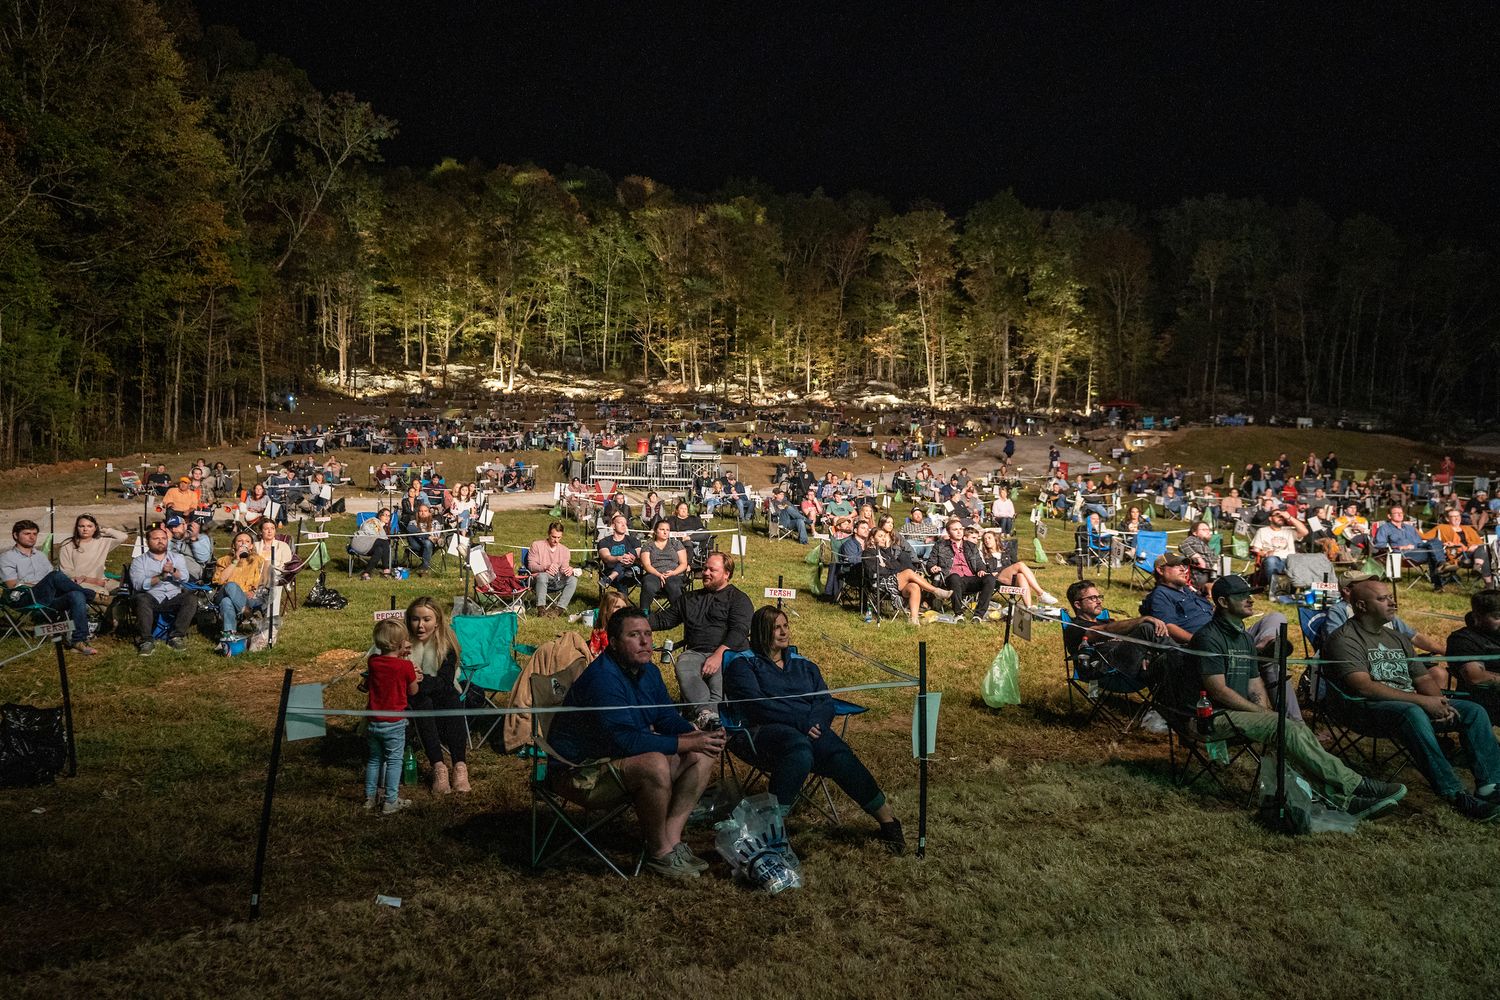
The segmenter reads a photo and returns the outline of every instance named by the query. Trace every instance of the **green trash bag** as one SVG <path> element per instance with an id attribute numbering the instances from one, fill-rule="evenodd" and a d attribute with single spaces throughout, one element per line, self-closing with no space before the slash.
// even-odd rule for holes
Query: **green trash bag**
<path id="1" fill-rule="evenodd" d="M 821 541 L 808 550 L 804 557 L 804 562 L 809 565 L 815 566 L 821 561 L 823 547 Z"/>
<path id="2" fill-rule="evenodd" d="M 1019 665 L 1017 651 L 1009 644 L 1005 644 L 998 652 L 981 681 L 981 695 L 985 703 L 992 708 L 1000 708 L 1006 705 L 1019 705 L 1021 701 L 1019 686 Z"/>
<path id="3" fill-rule="evenodd" d="M 560 518 L 563 513 L 561 503 L 554 505 L 549 511 L 549 516 L 553 518 Z"/>

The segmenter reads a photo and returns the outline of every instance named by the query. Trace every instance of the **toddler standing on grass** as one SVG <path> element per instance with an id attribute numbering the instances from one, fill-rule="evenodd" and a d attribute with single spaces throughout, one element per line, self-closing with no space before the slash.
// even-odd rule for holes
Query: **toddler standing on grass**
<path id="1" fill-rule="evenodd" d="M 411 652 L 411 642 L 404 621 L 397 619 L 385 619 L 375 624 L 373 640 L 377 653 L 369 657 L 367 669 L 368 710 L 404 712 L 408 705 L 408 696 L 417 693 L 419 683 L 415 665 L 407 658 Z M 367 719 L 367 759 L 365 773 L 365 810 L 373 810 L 381 801 L 377 790 L 383 772 L 383 814 L 388 815 L 409 807 L 413 802 L 399 797 L 407 723 L 406 718 L 378 715 Z"/>

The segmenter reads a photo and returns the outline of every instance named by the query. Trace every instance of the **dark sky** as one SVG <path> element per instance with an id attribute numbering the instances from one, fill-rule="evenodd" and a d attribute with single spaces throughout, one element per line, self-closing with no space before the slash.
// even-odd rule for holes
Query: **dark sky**
<path id="1" fill-rule="evenodd" d="M 597 167 L 616 177 L 639 172 L 681 189 L 708 191 L 730 178 L 756 177 L 781 190 L 874 191 L 900 206 L 921 195 L 961 213 L 971 202 L 1011 186 L 1027 204 L 1047 208 L 1114 198 L 1153 208 L 1192 194 L 1260 195 L 1280 204 L 1308 196 L 1338 214 L 1369 210 L 1411 230 L 1492 238 L 1500 233 L 1497 5 L 1393 4 L 1153 4 L 1149 3 L 795 4 L 505 3 L 489 0 L 466 3 L 199 0 L 204 23 L 229 23 L 261 47 L 292 59 L 323 91 L 350 90 L 399 122 L 400 136 L 385 148 L 389 162 L 425 167 L 446 156 L 560 167 L 570 162 Z"/>

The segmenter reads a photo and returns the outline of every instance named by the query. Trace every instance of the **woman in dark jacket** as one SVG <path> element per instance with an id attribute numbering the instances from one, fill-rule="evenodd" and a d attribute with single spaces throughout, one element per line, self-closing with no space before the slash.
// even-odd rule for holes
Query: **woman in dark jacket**
<path id="1" fill-rule="evenodd" d="M 901 826 L 872 775 L 831 727 L 836 709 L 818 667 L 791 647 L 787 616 L 779 609 L 769 606 L 759 609 L 751 620 L 749 651 L 725 660 L 724 690 L 727 707 L 743 721 L 745 729 L 734 734 L 729 747 L 738 756 L 769 774 L 769 789 L 785 814 L 795 803 L 810 772 L 831 779 L 880 824 L 878 837 L 895 853 L 902 853 L 905 843 Z"/>
<path id="2" fill-rule="evenodd" d="M 910 550 L 895 540 L 890 531 L 884 527 L 877 527 L 870 537 L 870 543 L 865 546 L 862 559 L 867 578 L 873 583 L 887 577 L 894 578 L 897 590 L 907 604 L 910 622 L 915 625 L 920 623 L 921 596 L 924 591 L 933 595 L 936 600 L 946 600 L 952 597 L 952 592 L 935 586 L 915 568 Z"/>

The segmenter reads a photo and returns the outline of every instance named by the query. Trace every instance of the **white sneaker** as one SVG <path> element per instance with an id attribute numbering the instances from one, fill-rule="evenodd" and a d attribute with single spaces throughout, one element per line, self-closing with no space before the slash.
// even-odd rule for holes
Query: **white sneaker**
<path id="1" fill-rule="evenodd" d="M 399 798 L 387 801 L 382 805 L 381 809 L 382 815 L 390 815 L 405 809 L 413 805 L 413 800 Z"/>
<path id="2" fill-rule="evenodd" d="M 1142 717 L 1141 728 L 1151 733 L 1161 735 L 1166 734 L 1169 730 L 1169 726 L 1163 717 L 1154 709 L 1149 711 Z"/>
<path id="3" fill-rule="evenodd" d="M 1055 605 L 1059 604 L 1058 598 L 1049 592 L 1043 591 L 1039 598 L 1042 603 L 1049 605 Z"/>

